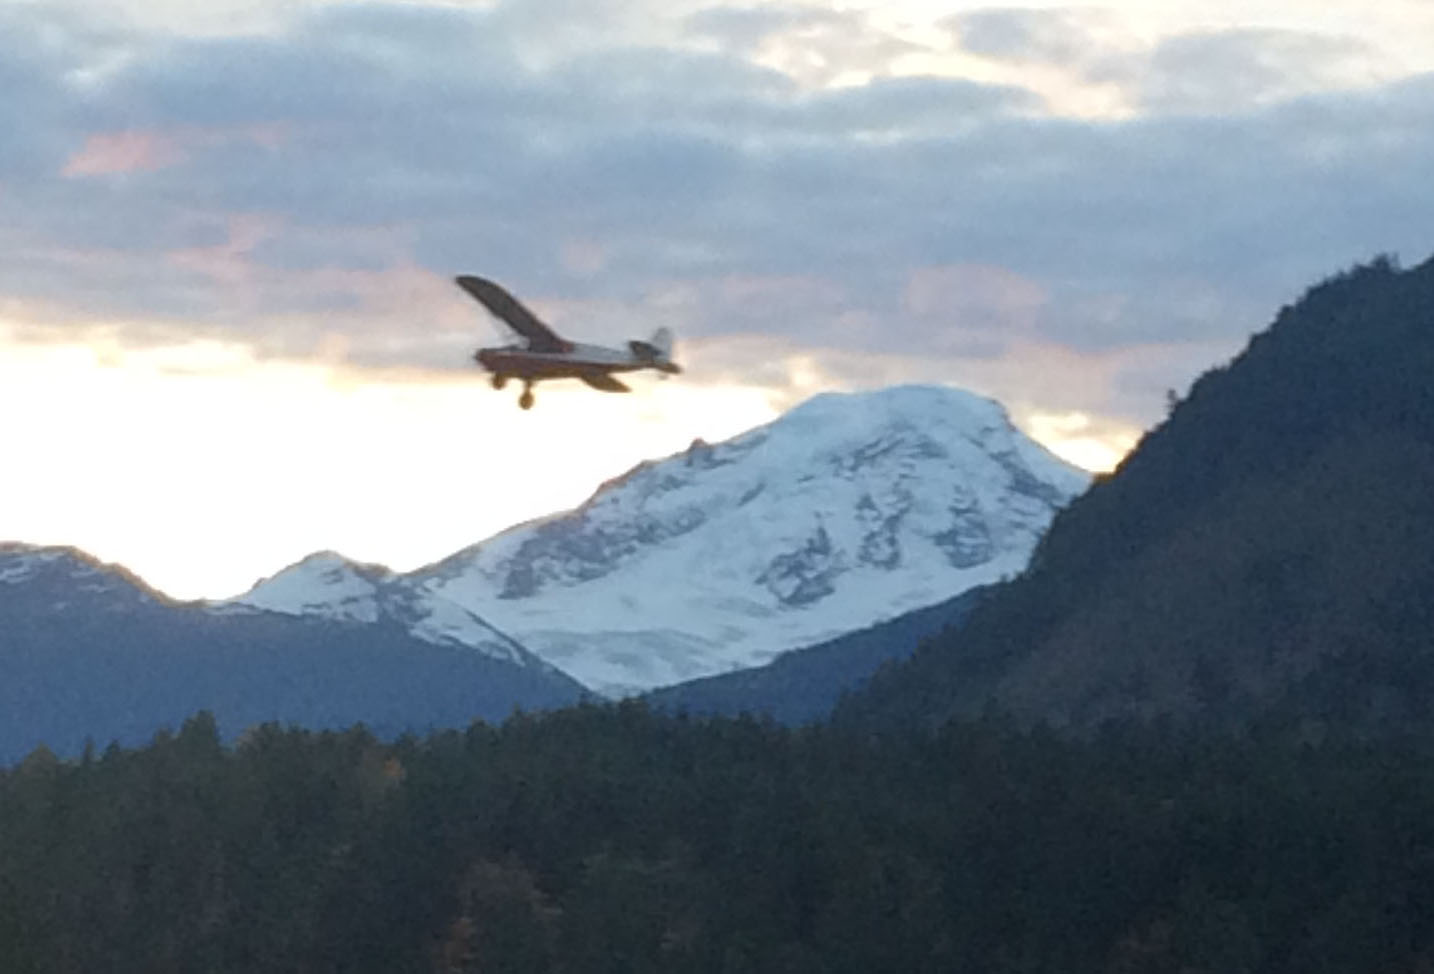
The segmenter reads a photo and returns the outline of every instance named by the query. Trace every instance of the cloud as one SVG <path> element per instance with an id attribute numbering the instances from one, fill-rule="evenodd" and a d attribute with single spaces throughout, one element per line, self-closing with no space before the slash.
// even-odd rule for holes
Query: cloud
<path id="1" fill-rule="evenodd" d="M 161 170 L 184 162 L 200 151 L 225 151 L 237 142 L 250 142 L 273 150 L 286 138 L 283 125 L 252 125 L 233 129 L 184 127 L 165 130 L 127 130 L 94 133 L 87 136 L 81 148 L 69 157 L 59 172 L 66 177 L 100 176 Z"/>
<path id="2" fill-rule="evenodd" d="M 93 134 L 87 138 L 83 147 L 66 161 L 60 173 L 65 176 L 80 176 L 158 170 L 174 164 L 183 158 L 183 153 L 174 139 L 155 132 L 135 131 L 115 132 Z"/>
<path id="3" fill-rule="evenodd" d="M 772 67 L 808 86 L 820 88 L 845 77 L 870 78 L 888 73 L 903 57 L 923 51 L 923 47 L 877 26 L 866 12 L 794 3 L 774 3 L 757 6 L 730 6 L 708 7 L 691 14 L 684 22 L 689 35 L 715 43 L 720 49 Z"/>
<path id="4" fill-rule="evenodd" d="M 1028 334 L 1034 329 L 1042 309 L 1050 302 L 1046 290 L 1037 282 L 1000 267 L 968 264 L 955 266 L 918 268 L 911 273 L 903 295 L 904 308 L 918 319 L 954 319 L 960 321 L 962 329 L 971 331 L 998 330 L 1010 337 Z"/>
<path id="5" fill-rule="evenodd" d="M 1150 37 L 1107 10 L 1096 8 L 987 8 L 955 15 L 942 21 L 959 50 L 997 63 L 1053 72 L 1065 85 L 1107 93 L 1128 115 L 1226 115 L 1234 111 L 1247 111 L 1301 95 L 1361 87 L 1392 80 L 1402 73 L 1390 63 L 1389 56 L 1357 36 L 1286 28 L 1237 26 L 1221 29 L 1182 30 Z"/>
<path id="6" fill-rule="evenodd" d="M 1141 108 L 1162 113 L 1221 113 L 1233 106 L 1258 106 L 1317 90 L 1365 85 L 1381 80 L 1377 52 L 1366 44 L 1351 38 L 1288 30 L 1260 29 L 1234 29 L 1183 34 L 1163 40 L 1150 54 L 1147 66 L 1136 78 Z"/>
<path id="7" fill-rule="evenodd" d="M 259 358 L 315 359 L 365 369 L 458 370 L 488 325 L 448 279 L 463 270 L 493 275 L 586 339 L 621 340 L 669 324 L 698 356 L 730 357 L 728 371 L 802 389 L 800 374 L 857 382 L 862 374 L 987 384 L 1007 398 L 1040 388 L 1055 410 L 1157 417 L 1163 393 L 1236 346 L 1312 279 L 1383 250 L 1421 258 L 1427 243 L 1426 175 L 1434 161 L 1434 77 L 1289 98 L 1322 55 L 1336 75 L 1360 63 L 1360 50 L 1267 33 L 1185 35 L 1124 61 L 1080 39 L 1101 34 L 1098 18 L 993 11 L 958 19 L 961 42 L 989 59 L 1037 58 L 1139 92 L 1147 111 L 1119 121 L 1064 118 L 1022 84 L 889 75 L 829 88 L 790 73 L 762 53 L 774 38 L 829 38 L 870 28 L 866 16 L 789 6 L 678 12 L 669 24 L 682 43 L 633 43 L 631 34 L 566 53 L 538 38 L 538 16 L 509 3 L 489 8 L 335 4 L 310 11 L 269 32 L 197 37 L 83 23 L 38 4 L 0 10 L 0 70 L 18 86 L 0 90 L 0 116 L 13 136 L 0 145 L 0 295 L 36 311 L 35 333 L 61 343 L 103 325 L 125 343 L 149 346 L 195 338 L 247 345 Z M 1219 86 L 1195 84 L 1208 71 L 1226 72 L 1270 93 L 1231 116 L 1209 112 Z M 835 64 L 877 66 L 898 49 L 879 45 Z M 578 6 L 547 5 L 546 13 L 588 23 Z M 1068 372 L 1100 377 L 1078 395 Z"/>
<path id="8" fill-rule="evenodd" d="M 1118 29 L 1112 16 L 1103 10 L 1087 8 L 985 8 L 951 16 L 942 23 L 952 33 L 962 50 L 991 59 L 1043 63 L 1060 66 L 1084 68 L 1108 52 L 1110 44 L 1108 36 Z"/>

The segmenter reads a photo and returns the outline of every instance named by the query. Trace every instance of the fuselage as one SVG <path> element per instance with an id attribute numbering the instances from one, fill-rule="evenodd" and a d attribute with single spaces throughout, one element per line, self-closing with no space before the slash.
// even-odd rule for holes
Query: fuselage
<path id="1" fill-rule="evenodd" d="M 650 368 L 669 373 L 681 373 L 681 367 L 665 357 L 641 357 L 620 349 L 575 343 L 570 351 L 558 352 L 533 351 L 517 345 L 483 348 L 475 352 L 474 359 L 487 370 L 497 375 L 528 380 L 580 377 L 584 374 L 626 372 Z"/>

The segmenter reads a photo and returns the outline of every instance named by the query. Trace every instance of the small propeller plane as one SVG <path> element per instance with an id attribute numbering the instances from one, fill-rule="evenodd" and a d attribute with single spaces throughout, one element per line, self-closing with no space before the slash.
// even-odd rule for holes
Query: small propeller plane
<path id="1" fill-rule="evenodd" d="M 517 404 L 526 411 L 534 404 L 532 386 L 541 380 L 576 378 L 601 391 L 618 393 L 631 391 L 629 387 L 614 377 L 614 373 L 650 368 L 666 374 L 681 373 L 681 367 L 672 361 L 672 336 L 667 328 L 659 328 L 649 340 L 630 340 L 626 350 L 570 342 L 560 337 L 500 285 L 480 277 L 465 275 L 456 278 L 456 283 L 517 334 L 519 342 L 498 347 L 480 348 L 474 354 L 475 361 L 492 374 L 492 386 L 501 390 L 510 377 L 521 380 L 524 387 Z"/>

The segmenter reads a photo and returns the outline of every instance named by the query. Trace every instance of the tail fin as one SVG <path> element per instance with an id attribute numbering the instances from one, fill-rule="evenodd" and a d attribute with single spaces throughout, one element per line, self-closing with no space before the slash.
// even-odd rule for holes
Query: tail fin
<path id="1" fill-rule="evenodd" d="M 639 358 L 652 361 L 670 361 L 673 349 L 673 340 L 671 331 L 665 327 L 660 327 L 648 341 L 636 340 L 629 341 L 629 347 L 633 354 Z"/>

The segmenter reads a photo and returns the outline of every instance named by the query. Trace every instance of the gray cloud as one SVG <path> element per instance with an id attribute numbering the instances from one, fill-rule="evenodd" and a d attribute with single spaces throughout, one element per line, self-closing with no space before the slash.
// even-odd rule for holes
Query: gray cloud
<path id="1" fill-rule="evenodd" d="M 1303 93 L 1316 83 L 1355 83 L 1373 78 L 1375 52 L 1353 39 L 1286 30 L 1242 29 L 1187 34 L 1166 39 L 1151 52 L 1148 65 L 1136 75 L 1140 101 L 1145 108 L 1164 113 L 1219 113 L 1233 106 L 1257 105 Z"/>
<path id="2" fill-rule="evenodd" d="M 1123 91 L 1127 104 L 1145 113 L 1219 115 L 1250 109 L 1315 91 L 1374 83 L 1381 78 L 1381 54 L 1355 37 L 1285 29 L 1239 27 L 1189 32 L 1165 37 L 1152 44 L 1123 29 L 1107 12 L 1097 8 L 986 8 L 956 15 L 943 21 L 959 50 L 995 61 L 1021 65 L 1038 65 L 1063 71 L 1076 86 L 1109 86 Z"/>
<path id="3" fill-rule="evenodd" d="M 55 17 L 54 12 L 35 6 L 0 6 L 0 126 L 6 134 L 0 141 L 0 184 L 24 188 L 35 178 L 44 174 L 64 150 L 69 131 L 81 123 L 84 113 L 84 95 L 73 80 L 74 72 L 88 60 L 100 59 L 99 41 L 88 32 Z"/>
<path id="4" fill-rule="evenodd" d="M 692 13 L 686 20 L 687 29 L 694 35 L 714 39 L 729 49 L 751 50 L 770 38 L 793 30 L 842 27 L 852 22 L 852 15 L 795 4 L 769 4 L 758 7 L 707 7 Z"/>
<path id="5" fill-rule="evenodd" d="M 1085 9 L 985 8 L 949 17 L 943 23 L 954 35 L 960 47 L 968 52 L 999 60 L 1034 61 L 1055 65 L 1084 66 L 1100 55 L 1100 44 L 1093 29 L 1103 18 L 1101 12 Z"/>
<path id="6" fill-rule="evenodd" d="M 275 35 L 222 38 L 153 37 L 40 16 L 40 7 L 0 8 L 0 116 L 14 135 L 0 149 L 0 293 L 40 306 L 56 341 L 100 317 L 148 322 L 126 336 L 138 343 L 201 335 L 249 342 L 264 355 L 342 354 L 363 367 L 458 365 L 482 315 L 444 282 L 459 270 L 488 272 L 603 338 L 645 333 L 664 322 L 705 347 L 757 333 L 849 363 L 907 348 L 928 373 L 978 376 L 1017 349 L 1035 346 L 1107 358 L 1126 348 L 1144 349 L 1164 381 L 1263 325 L 1275 308 L 1317 277 L 1383 250 L 1421 258 L 1428 247 L 1427 173 L 1434 162 L 1434 76 L 1365 90 L 1281 100 L 1224 118 L 1188 110 L 1211 95 L 1178 81 L 1270 51 L 1269 38 L 1190 37 L 1159 50 L 1142 80 L 1152 112 L 1125 122 L 1049 118 L 1036 96 L 1017 88 L 938 78 L 878 78 L 865 85 L 813 91 L 737 52 L 817 15 L 801 9 L 707 11 L 686 22 L 689 31 L 725 38 L 720 51 L 616 46 L 533 62 L 507 32 L 516 10 L 374 6 L 325 8 Z M 1043 19 L 962 19 L 963 38 L 994 57 L 1025 51 L 1075 63 L 1081 51 Z M 1270 70 L 1277 81 L 1318 52 L 1295 41 Z M 1136 409 L 1149 392 L 1138 384 L 1111 399 L 1112 408 Z"/>

